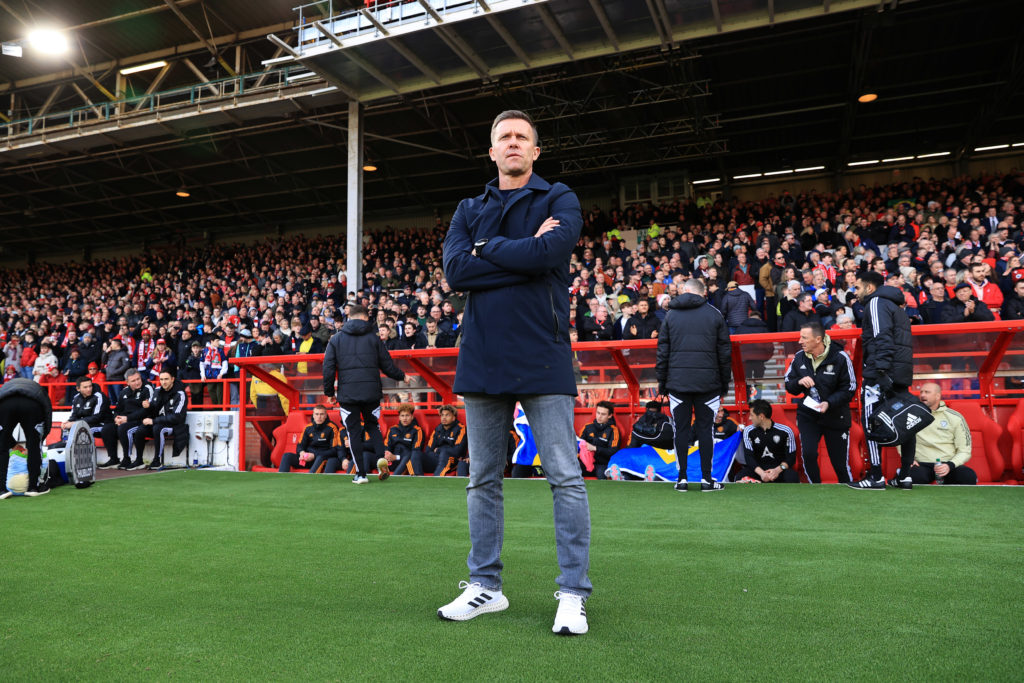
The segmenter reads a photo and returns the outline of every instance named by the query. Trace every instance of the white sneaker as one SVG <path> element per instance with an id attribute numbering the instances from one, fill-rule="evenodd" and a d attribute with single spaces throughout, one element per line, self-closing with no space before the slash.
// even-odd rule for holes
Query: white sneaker
<path id="1" fill-rule="evenodd" d="M 364 484 L 368 482 L 368 478 L 361 475 L 357 474 L 353 477 L 352 482 L 354 484 Z"/>
<path id="2" fill-rule="evenodd" d="M 507 599 L 500 590 L 493 590 L 487 589 L 477 582 L 469 583 L 462 580 L 459 584 L 459 588 L 464 589 L 463 593 L 453 601 L 440 608 L 437 613 L 439 617 L 446 620 L 465 621 L 485 613 L 501 611 L 507 609 L 509 604 Z"/>
<path id="3" fill-rule="evenodd" d="M 553 594 L 560 601 L 552 630 L 555 634 L 566 635 L 579 635 L 587 633 L 588 629 L 584 600 L 582 596 L 575 594 L 558 591 Z"/>

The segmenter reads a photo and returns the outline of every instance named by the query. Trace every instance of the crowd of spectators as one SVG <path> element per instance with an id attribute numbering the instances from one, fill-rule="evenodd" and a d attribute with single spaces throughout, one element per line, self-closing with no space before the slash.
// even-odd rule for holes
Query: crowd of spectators
<path id="1" fill-rule="evenodd" d="M 806 321 L 819 320 L 826 326 L 857 326 L 863 314 L 852 289 L 858 272 L 876 270 L 905 294 L 907 314 L 917 324 L 1024 318 L 1024 233 L 1021 228 L 1024 194 L 1021 176 L 1015 173 L 857 187 L 834 193 L 784 193 L 757 201 L 699 198 L 584 211 L 584 231 L 572 259 L 571 316 L 579 341 L 654 338 L 668 304 L 689 276 L 705 281 L 709 300 L 724 313 L 731 333 L 796 330 Z M 364 241 L 361 291 L 347 295 L 345 235 L 275 238 L 255 244 L 207 245 L 84 263 L 40 264 L 6 272 L 0 287 L 0 340 L 4 378 L 22 376 L 58 386 L 50 391 L 55 404 L 67 404 L 75 381 L 86 374 L 107 388 L 114 403 L 126 370 L 134 368 L 153 380 L 168 366 L 183 380 L 231 378 L 230 356 L 318 353 L 344 321 L 345 304 L 354 300 L 372 310 L 371 320 L 389 349 L 458 347 L 465 295 L 449 288 L 441 268 L 441 246 L 446 226 L 440 218 L 432 228 L 371 232 Z M 626 238 L 627 230 L 641 230 L 642 239 L 634 246 Z M 193 403 L 203 399 L 202 386 L 191 386 Z M 210 384 L 211 399 L 222 401 Z"/>

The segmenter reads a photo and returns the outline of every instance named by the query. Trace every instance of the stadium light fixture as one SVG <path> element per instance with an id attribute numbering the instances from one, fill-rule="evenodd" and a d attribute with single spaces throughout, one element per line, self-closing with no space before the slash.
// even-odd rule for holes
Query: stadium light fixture
<path id="1" fill-rule="evenodd" d="M 186 188 L 185 186 L 181 186 L 175 193 L 176 196 L 180 198 L 188 198 L 192 195 Z"/>
<path id="2" fill-rule="evenodd" d="M 69 50 L 69 42 L 66 34 L 58 30 L 50 28 L 39 28 L 32 31 L 28 36 L 27 40 L 30 46 L 35 50 L 43 54 L 55 56 L 66 54 Z"/>
<path id="3" fill-rule="evenodd" d="M 869 103 L 874 101 L 878 99 L 878 94 L 869 92 L 863 94 L 859 96 L 857 101 L 860 103 Z"/>
<path id="4" fill-rule="evenodd" d="M 119 73 L 123 75 L 128 75 L 144 71 L 165 67 L 168 63 L 163 60 L 157 61 L 120 69 Z"/>
<path id="5" fill-rule="evenodd" d="M 775 176 L 780 175 L 791 174 L 795 172 L 792 170 L 779 170 L 781 171 L 765 172 L 763 175 L 767 177 L 770 176 Z"/>
<path id="6" fill-rule="evenodd" d="M 378 170 L 378 166 L 368 163 L 361 168 L 365 172 L 375 172 Z"/>
<path id="7" fill-rule="evenodd" d="M 751 174 L 745 174 L 733 176 L 733 180 L 738 180 L 754 178 L 760 177 L 764 174 L 760 173 L 753 173 Z"/>
<path id="8" fill-rule="evenodd" d="M 1010 146 L 1014 148 L 1024 146 L 1024 142 L 1020 142 L 1018 143 L 1014 143 Z"/>
<path id="9" fill-rule="evenodd" d="M 952 153 L 947 151 L 945 152 L 940 152 L 932 153 L 917 155 L 916 159 L 931 158 L 938 157 L 947 156 Z"/>
<path id="10" fill-rule="evenodd" d="M 894 162 L 905 161 L 914 159 L 913 155 L 909 156 L 905 156 L 890 158 L 886 158 L 882 159 L 882 163 L 889 163 Z"/>
<path id="11" fill-rule="evenodd" d="M 998 145 L 991 145 L 987 146 L 977 147 L 972 150 L 975 152 L 979 152 L 995 150 L 1000 149 L 1009 148 L 1009 144 L 1000 144 Z"/>
<path id="12" fill-rule="evenodd" d="M 699 180 L 692 181 L 693 185 L 705 184 L 721 182 L 719 177 L 714 178 L 710 178 Z"/>
<path id="13" fill-rule="evenodd" d="M 855 166 L 861 166 L 866 165 L 877 164 L 881 162 L 878 160 L 863 160 L 865 161 L 849 162 L 848 166 L 854 167 Z"/>
<path id="14" fill-rule="evenodd" d="M 799 173 L 802 172 L 808 172 L 813 171 L 826 170 L 824 165 L 819 166 L 805 167 L 795 169 L 795 172 Z"/>
<path id="15" fill-rule="evenodd" d="M 291 82 L 301 80 L 318 76 L 317 72 L 310 71 L 288 76 L 286 78 L 286 82 Z"/>

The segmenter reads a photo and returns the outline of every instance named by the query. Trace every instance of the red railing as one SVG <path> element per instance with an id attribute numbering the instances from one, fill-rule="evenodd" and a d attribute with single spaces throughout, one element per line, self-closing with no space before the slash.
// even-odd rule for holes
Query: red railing
<path id="1" fill-rule="evenodd" d="M 1024 376 L 1024 321 L 995 322 L 913 326 L 916 386 L 926 381 L 938 381 L 946 398 L 978 399 L 994 416 L 997 407 L 1015 405 L 1023 393 L 1005 385 L 1005 378 Z M 579 393 L 577 412 L 582 416 L 589 415 L 597 401 L 607 399 L 615 403 L 624 424 L 630 424 L 642 410 L 642 402 L 656 395 L 655 363 L 657 339 L 608 342 L 581 342 L 573 346 Z M 264 445 L 271 445 L 271 430 L 285 419 L 282 413 L 309 408 L 322 400 L 322 356 L 287 356 L 230 359 L 240 370 L 239 385 L 247 388 L 240 406 L 240 421 L 244 430 L 252 428 Z M 732 336 L 733 397 L 729 407 L 745 413 L 752 392 L 776 403 L 789 402 L 784 390 L 784 372 L 798 344 L 796 332 Z M 452 388 L 458 350 L 452 349 L 394 351 L 391 356 L 412 380 L 404 385 L 385 379 L 385 416 L 390 416 L 398 402 L 411 402 L 418 408 L 434 408 L 445 403 L 460 404 Z M 290 406 L 276 415 L 254 414 L 251 382 L 255 377 Z M 844 343 L 853 360 L 859 383 L 861 376 L 861 330 L 829 330 L 830 337 Z M 244 469 L 246 441 L 243 437 L 240 458 Z M 859 410 L 859 395 L 852 406 Z"/>

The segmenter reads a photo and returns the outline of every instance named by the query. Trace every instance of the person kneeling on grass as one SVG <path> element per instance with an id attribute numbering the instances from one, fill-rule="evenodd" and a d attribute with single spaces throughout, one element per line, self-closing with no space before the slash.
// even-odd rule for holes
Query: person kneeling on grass
<path id="1" fill-rule="evenodd" d="M 930 382 L 921 385 L 919 399 L 929 408 L 935 420 L 917 434 L 917 446 L 914 463 L 909 472 L 914 484 L 926 484 L 934 482 L 942 484 L 977 485 L 977 476 L 973 469 L 966 466 L 972 455 L 970 430 L 963 415 L 949 408 L 942 399 L 941 388 L 938 384 Z"/>
<path id="2" fill-rule="evenodd" d="M 344 429 L 329 421 L 326 406 L 318 405 L 313 408 L 311 423 L 304 428 L 295 452 L 284 453 L 281 458 L 279 472 L 290 472 L 292 468 L 308 468 L 309 473 L 316 473 L 322 470 L 325 473 L 336 473 L 339 468 L 341 455 L 345 452 L 347 436 Z"/>
<path id="3" fill-rule="evenodd" d="M 745 464 L 739 473 L 739 482 L 749 482 L 799 483 L 799 476 L 794 469 L 796 458 L 796 440 L 792 428 L 772 421 L 772 405 L 761 398 L 750 403 L 750 425 L 744 427 L 742 441 L 742 459 Z"/>

